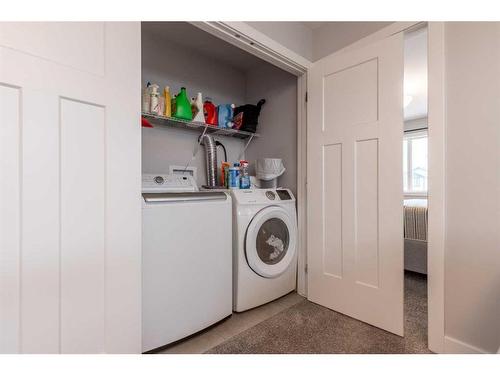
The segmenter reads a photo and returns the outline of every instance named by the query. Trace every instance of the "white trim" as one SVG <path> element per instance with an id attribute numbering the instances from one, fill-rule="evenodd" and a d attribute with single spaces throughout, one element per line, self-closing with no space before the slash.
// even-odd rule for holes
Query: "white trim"
<path id="1" fill-rule="evenodd" d="M 307 274 L 306 272 L 307 260 L 307 178 L 307 105 L 305 100 L 307 91 L 307 74 L 304 74 L 297 79 L 297 166 L 297 200 L 298 240 L 297 293 L 307 298 Z"/>
<path id="2" fill-rule="evenodd" d="M 444 353 L 449 354 L 493 354 L 485 350 L 466 343 L 454 338 L 445 335 L 444 340 Z"/>
<path id="3" fill-rule="evenodd" d="M 445 258 L 445 140 L 446 136 L 445 127 L 445 53 L 444 22 L 429 22 L 428 27 L 428 131 L 429 136 L 428 151 L 429 174 L 428 189 L 428 332 L 428 345 L 430 350 L 437 353 L 443 353 L 445 348 L 444 286 Z"/>
<path id="4" fill-rule="evenodd" d="M 301 56 L 260 32 L 244 22 L 190 22 L 195 26 L 232 44 L 262 59 L 295 75 L 299 76 L 306 72 L 312 62 Z"/>

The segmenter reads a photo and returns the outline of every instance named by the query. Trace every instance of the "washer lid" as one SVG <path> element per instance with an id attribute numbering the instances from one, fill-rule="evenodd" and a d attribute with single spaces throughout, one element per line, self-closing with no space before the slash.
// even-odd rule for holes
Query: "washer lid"
<path id="1" fill-rule="evenodd" d="M 245 243 L 245 252 L 248 263 L 252 270 L 263 277 L 269 278 L 273 278 L 277 277 L 286 271 L 294 259 L 296 250 L 297 234 L 295 221 L 283 208 L 276 206 L 270 206 L 258 212 L 251 221 L 247 229 Z"/>

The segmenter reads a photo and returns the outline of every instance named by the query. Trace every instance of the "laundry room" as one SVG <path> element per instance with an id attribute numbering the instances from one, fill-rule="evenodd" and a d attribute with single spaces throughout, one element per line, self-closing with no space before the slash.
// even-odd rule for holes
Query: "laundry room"
<path id="1" fill-rule="evenodd" d="M 233 327 L 234 334 L 245 328 L 245 324 L 236 324 L 231 315 L 245 312 L 281 298 L 298 301 L 299 296 L 292 292 L 296 289 L 298 241 L 296 204 L 297 180 L 297 109 L 298 93 L 296 76 L 187 22 L 143 22 L 141 26 L 142 64 L 142 163 L 143 185 L 143 352 L 188 352 L 186 339 L 200 331 Z M 182 286 L 183 293 L 179 293 L 177 286 Z"/>
<path id="2" fill-rule="evenodd" d="M 252 187 L 277 185 L 289 188 L 296 194 L 297 177 L 297 77 L 186 22 L 143 22 L 141 27 L 142 51 L 142 87 L 149 97 L 151 93 L 147 86 L 158 85 L 158 109 L 148 110 L 147 98 L 143 102 L 143 114 L 160 115 L 156 117 L 145 116 L 152 128 L 142 126 L 142 173 L 177 173 L 193 175 L 199 188 L 208 185 L 205 150 L 202 144 L 198 145 L 199 137 L 207 127 L 207 132 L 217 143 L 217 187 L 224 184 L 220 181 L 222 162 L 228 162 L 231 168 L 242 160 L 248 161 L 248 173 L 254 177 L 257 159 L 281 159 L 276 168 L 277 181 L 272 173 L 262 173 L 260 177 L 273 178 L 273 181 L 252 178 Z M 213 104 L 216 121 L 205 121 L 204 116 L 194 114 L 191 119 L 177 116 L 171 109 L 167 117 L 181 121 L 173 122 L 161 121 L 165 114 L 165 87 L 169 88 L 169 97 L 174 98 L 185 87 L 187 98 L 190 102 L 200 94 L 203 107 L 208 103 Z M 232 117 L 223 125 L 221 109 L 225 106 L 234 107 L 231 111 L 245 105 L 256 106 L 261 99 L 265 101 L 249 130 L 236 131 L 239 126 L 232 123 Z"/>
<path id="3" fill-rule="evenodd" d="M 155 14 L 128 16 L 121 23 L 97 10 L 92 14 L 103 21 L 0 21 L 0 354 L 91 354 L 117 354 L 120 368 L 141 373 L 130 361 L 139 361 L 164 372 L 163 365 L 182 359 L 207 371 L 236 368 L 223 362 L 237 360 L 239 372 L 257 372 L 260 354 L 419 354 L 500 353 L 498 322 L 500 314 L 500 194 L 500 105 L 500 22 L 402 21 L 333 19 L 318 5 L 318 18 L 305 14 L 314 7 L 287 7 L 301 14 L 289 18 L 283 6 L 267 1 L 265 7 L 247 3 L 243 12 L 235 2 L 224 7 L 205 1 L 213 14 L 194 6 L 140 4 Z M 251 354 L 255 356 L 205 356 L 200 354 Z M 29 363 L 31 356 L 13 356 Z M 378 366 L 383 372 L 395 366 Z"/>

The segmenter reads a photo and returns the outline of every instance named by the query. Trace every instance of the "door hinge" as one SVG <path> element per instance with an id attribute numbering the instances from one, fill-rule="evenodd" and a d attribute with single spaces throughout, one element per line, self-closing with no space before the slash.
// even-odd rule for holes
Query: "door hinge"
<path id="1" fill-rule="evenodd" d="M 305 101 L 307 104 L 308 100 L 308 93 L 306 90 L 305 97 Z"/>
<path id="2" fill-rule="evenodd" d="M 305 273 L 308 273 L 308 265 L 306 264 L 304 268 Z"/>

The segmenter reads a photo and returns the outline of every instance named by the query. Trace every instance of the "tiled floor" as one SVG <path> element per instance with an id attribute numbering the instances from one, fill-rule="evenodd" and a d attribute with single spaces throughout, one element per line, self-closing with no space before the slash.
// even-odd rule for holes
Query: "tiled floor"
<path id="1" fill-rule="evenodd" d="M 157 353 L 162 354 L 201 354 L 230 339 L 248 329 L 291 307 L 305 299 L 296 293 L 291 293 L 281 298 L 260 307 L 241 313 L 234 313 L 231 317 L 199 334 L 193 336 L 176 344 L 172 345 Z"/>

